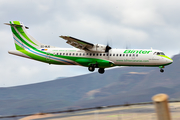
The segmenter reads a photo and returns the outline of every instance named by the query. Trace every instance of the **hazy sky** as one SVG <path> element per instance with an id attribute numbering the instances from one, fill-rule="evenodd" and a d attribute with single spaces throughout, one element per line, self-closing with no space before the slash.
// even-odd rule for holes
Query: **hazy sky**
<path id="1" fill-rule="evenodd" d="M 67 35 L 87 41 L 87 42 L 105 44 L 109 42 L 113 48 L 125 48 L 127 44 L 128 47 L 134 49 L 144 48 L 148 49 L 151 48 L 162 50 L 167 55 L 171 57 L 175 54 L 178 54 L 180 50 L 180 0 L 0 0 L 0 46 L 1 50 L 0 55 L 0 87 L 14 86 L 52 80 L 58 77 L 66 77 L 90 73 L 87 68 L 78 66 L 63 66 L 51 65 L 8 54 L 8 50 L 14 50 L 15 48 L 10 27 L 3 24 L 14 20 L 22 22 L 31 29 L 27 30 L 33 37 L 42 43 L 49 44 L 54 46 L 67 48 L 72 46 L 66 44 L 65 40 L 58 37 L 61 35 Z"/>

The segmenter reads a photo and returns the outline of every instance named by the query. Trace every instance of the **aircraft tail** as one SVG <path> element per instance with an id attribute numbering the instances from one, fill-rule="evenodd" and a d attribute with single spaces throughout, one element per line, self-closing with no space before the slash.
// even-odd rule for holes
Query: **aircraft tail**
<path id="1" fill-rule="evenodd" d="M 10 25 L 11 26 L 12 34 L 13 32 L 13 37 L 15 44 L 16 50 L 27 49 L 37 49 L 44 48 L 44 44 L 42 44 L 36 40 L 31 36 L 27 33 L 26 29 L 28 29 L 29 28 L 23 25 L 23 24 L 18 21 L 10 21 L 9 23 L 5 23 L 6 25 Z"/>

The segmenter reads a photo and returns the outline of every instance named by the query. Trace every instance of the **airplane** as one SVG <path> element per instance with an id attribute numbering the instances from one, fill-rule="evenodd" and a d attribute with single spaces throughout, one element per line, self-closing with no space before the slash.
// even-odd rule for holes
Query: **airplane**
<path id="1" fill-rule="evenodd" d="M 102 74 L 105 72 L 105 68 L 108 68 L 118 66 L 133 66 L 154 67 L 158 67 L 160 68 L 160 72 L 164 72 L 164 66 L 170 65 L 173 61 L 172 59 L 164 54 L 163 51 L 152 49 L 113 49 L 108 45 L 94 44 L 69 36 L 58 36 L 66 40 L 66 43 L 76 48 L 62 48 L 56 47 L 49 45 L 43 44 L 34 39 L 32 36 L 27 33 L 26 29 L 30 28 L 25 26 L 19 21 L 10 21 L 9 23 L 5 23 L 6 25 L 10 25 L 13 34 L 13 38 L 15 43 L 16 50 L 11 50 L 7 53 L 31 59 L 50 64 L 63 65 L 78 65 L 86 67 L 88 67 L 88 70 L 92 72 L 97 68 L 99 73 Z"/>

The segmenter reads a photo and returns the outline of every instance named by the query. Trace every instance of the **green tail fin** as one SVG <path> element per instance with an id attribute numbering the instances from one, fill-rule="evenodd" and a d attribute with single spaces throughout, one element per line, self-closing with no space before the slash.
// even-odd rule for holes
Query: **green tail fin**
<path id="1" fill-rule="evenodd" d="M 11 26 L 12 34 L 13 32 L 13 37 L 15 42 L 15 46 L 17 50 L 24 49 L 32 48 L 33 49 L 37 49 L 42 48 L 40 47 L 44 44 L 42 44 L 36 40 L 31 36 L 27 33 L 26 29 L 27 29 L 29 28 L 23 25 L 23 24 L 18 21 L 10 21 L 10 23 L 6 23 L 4 24 L 9 25 Z"/>

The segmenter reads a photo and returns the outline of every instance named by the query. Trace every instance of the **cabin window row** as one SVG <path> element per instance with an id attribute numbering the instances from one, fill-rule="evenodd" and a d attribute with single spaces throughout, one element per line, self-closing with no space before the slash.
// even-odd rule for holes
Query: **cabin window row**
<path id="1" fill-rule="evenodd" d="M 129 57 L 127 56 L 132 57 L 136 57 L 134 56 L 138 57 L 138 54 L 109 54 L 105 53 L 107 54 L 103 53 L 56 53 L 56 55 L 60 55 L 73 56 L 118 56 L 122 57 L 120 56 L 126 57 L 124 56 Z"/>

